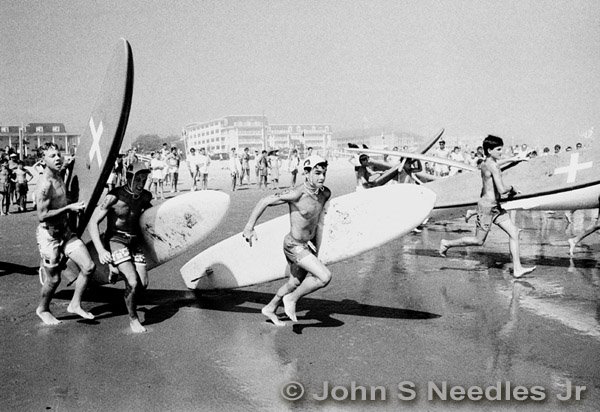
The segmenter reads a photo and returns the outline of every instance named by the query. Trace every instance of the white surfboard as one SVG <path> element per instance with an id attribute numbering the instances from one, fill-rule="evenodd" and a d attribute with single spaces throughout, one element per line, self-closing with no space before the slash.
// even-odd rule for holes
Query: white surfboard
<path id="1" fill-rule="evenodd" d="M 230 202 L 229 195 L 218 191 L 207 190 L 187 193 L 169 199 L 164 202 L 145 211 L 139 219 L 143 239 L 142 246 L 147 263 L 147 271 L 176 257 L 199 244 L 203 240 L 219 225 L 227 213 Z M 87 246 L 96 265 L 96 270 L 92 277 L 92 281 L 97 284 L 103 284 L 108 283 L 109 268 L 105 265 L 100 264 L 95 248 L 90 241 Z M 76 279 L 77 267 L 70 262 L 64 274 L 69 283 Z"/>
<path id="2" fill-rule="evenodd" d="M 407 184 L 397 184 L 378 187 L 341 196 L 330 200 L 322 217 L 317 235 L 320 240 L 319 259 L 326 264 L 334 263 L 365 252 L 406 234 L 423 222 L 432 210 L 436 196 L 432 191 L 422 186 Z M 226 289 L 242 287 L 275 280 L 285 277 L 287 264 L 283 249 L 283 239 L 290 229 L 290 220 L 287 214 L 254 227 L 258 238 L 251 248 L 243 237 L 241 232 L 203 251 L 183 266 L 180 271 L 187 287 L 191 289 Z"/>

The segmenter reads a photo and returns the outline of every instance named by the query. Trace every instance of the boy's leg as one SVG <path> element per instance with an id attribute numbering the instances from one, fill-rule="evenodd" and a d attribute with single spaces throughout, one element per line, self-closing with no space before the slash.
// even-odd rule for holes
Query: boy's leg
<path id="1" fill-rule="evenodd" d="M 522 277 L 524 275 L 531 272 L 537 268 L 535 266 L 531 267 L 522 267 L 520 260 L 520 256 L 519 237 L 520 231 L 514 224 L 511 219 L 505 219 L 501 221 L 496 223 L 499 227 L 507 233 L 509 237 L 509 249 L 512 257 L 513 263 L 513 276 L 516 278 Z"/>
<path id="2" fill-rule="evenodd" d="M 279 288 L 272 300 L 266 306 L 262 308 L 261 313 L 271 320 L 276 326 L 285 326 L 286 324 L 279 319 L 276 314 L 277 309 L 281 303 L 284 296 L 294 291 L 306 277 L 307 271 L 295 264 L 288 264 L 289 276 L 287 282 Z"/>
<path id="3" fill-rule="evenodd" d="M 569 247 L 569 255 L 573 256 L 576 245 L 584 239 L 584 238 L 597 231 L 600 230 L 600 216 L 593 225 L 589 227 L 581 234 L 575 237 L 568 239 Z"/>
<path id="4" fill-rule="evenodd" d="M 446 257 L 447 250 L 453 247 L 476 246 L 481 246 L 484 244 L 488 234 L 489 234 L 489 229 L 486 230 L 478 227 L 476 230 L 475 236 L 468 236 L 453 240 L 448 240 L 442 239 L 440 243 L 439 253 L 442 257 Z"/>
<path id="5" fill-rule="evenodd" d="M 296 304 L 300 298 L 317 290 L 326 286 L 331 281 L 331 272 L 315 255 L 309 254 L 303 258 L 298 262 L 298 266 L 310 274 L 305 277 L 297 288 L 293 291 L 285 295 L 282 299 L 285 313 L 292 321 L 297 322 L 296 312 L 295 310 Z"/>
<path id="6" fill-rule="evenodd" d="M 77 239 L 66 245 L 65 251 L 68 251 L 67 255 L 78 267 L 80 271 L 75 282 L 75 290 L 71 301 L 67 309 L 68 312 L 76 314 L 87 319 L 94 319 L 94 315 L 82 309 L 81 304 L 82 296 L 87 286 L 90 275 L 95 271 L 95 265 L 91 258 L 87 249 L 81 240 Z"/>
<path id="7" fill-rule="evenodd" d="M 60 269 L 57 262 L 54 266 L 43 265 L 42 269 L 45 273 L 45 278 L 41 290 L 41 299 L 35 313 L 40 317 L 45 324 L 50 325 L 55 325 L 62 322 L 54 317 L 49 308 L 51 300 L 60 283 Z"/>
<path id="8" fill-rule="evenodd" d="M 146 327 L 142 326 L 139 320 L 136 309 L 136 296 L 139 289 L 139 279 L 134 263 L 130 260 L 118 264 L 118 268 L 125 278 L 125 302 L 130 319 L 130 326 L 133 332 L 138 333 L 146 331 Z"/>

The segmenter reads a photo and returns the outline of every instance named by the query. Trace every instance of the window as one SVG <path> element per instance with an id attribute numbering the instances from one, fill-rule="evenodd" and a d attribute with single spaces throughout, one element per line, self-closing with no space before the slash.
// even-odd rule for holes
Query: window
<path id="1" fill-rule="evenodd" d="M 43 133 L 44 129 L 43 131 L 43 126 L 36 126 L 36 132 L 39 133 Z"/>
<path id="2" fill-rule="evenodd" d="M 52 131 L 57 133 L 60 132 L 60 126 L 53 126 L 52 129 Z"/>
<path id="3" fill-rule="evenodd" d="M 8 127 L 0 127 L 0 132 L 4 133 L 8 133 L 9 129 Z"/>

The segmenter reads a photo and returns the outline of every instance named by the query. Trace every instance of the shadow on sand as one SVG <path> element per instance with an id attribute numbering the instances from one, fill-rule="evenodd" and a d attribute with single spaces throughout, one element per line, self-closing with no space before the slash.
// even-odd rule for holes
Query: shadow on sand
<path id="1" fill-rule="evenodd" d="M 172 317 L 182 308 L 187 307 L 199 309 L 232 312 L 260 314 L 260 308 L 268 303 L 273 297 L 273 293 L 267 293 L 239 290 L 218 291 L 203 294 L 198 291 L 151 289 L 143 293 L 138 302 L 138 310 L 145 313 L 144 325 L 150 325 L 160 323 Z M 441 315 L 420 311 L 373 305 L 363 304 L 347 299 L 340 301 L 334 301 L 309 297 L 301 299 L 297 308 L 298 314 L 307 309 L 307 314 L 298 316 L 300 321 L 315 320 L 319 322 L 308 324 L 300 323 L 294 325 L 294 332 L 299 333 L 307 327 L 338 327 L 345 324 L 331 316 L 335 314 L 375 318 L 416 320 L 438 319 Z M 83 300 L 102 304 L 95 307 L 90 311 L 96 316 L 95 321 L 105 318 L 127 314 L 123 299 L 123 288 L 100 287 L 87 290 Z M 54 297 L 58 299 L 70 300 L 73 294 L 72 290 L 62 289 Z M 250 307 L 245 304 L 256 304 L 261 307 Z M 145 306 L 153 306 L 150 308 L 142 308 Z"/>

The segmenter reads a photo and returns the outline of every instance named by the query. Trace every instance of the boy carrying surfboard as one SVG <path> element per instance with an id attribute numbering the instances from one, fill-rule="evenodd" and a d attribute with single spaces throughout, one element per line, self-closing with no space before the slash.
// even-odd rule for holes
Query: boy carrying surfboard
<path id="1" fill-rule="evenodd" d="M 143 163 L 139 162 L 129 167 L 126 173 L 126 184 L 115 189 L 108 193 L 104 200 L 96 210 L 90 221 L 89 232 L 101 263 L 114 265 L 125 278 L 125 301 L 130 319 L 130 326 L 133 332 L 138 333 L 147 331 L 140 322 L 136 310 L 136 298 L 139 292 L 147 287 L 148 281 L 145 257 L 141 249 L 141 243 L 142 239 L 140 234 L 139 219 L 142 213 L 151 206 L 152 193 L 143 188 L 151 172 Z M 105 239 L 110 250 L 106 249 L 100 237 L 99 224 L 106 217 L 108 217 Z"/>
<path id="2" fill-rule="evenodd" d="M 485 241 L 493 223 L 499 226 L 509 237 L 509 248 L 513 263 L 513 277 L 519 278 L 528 273 L 532 272 L 536 267 L 525 267 L 521 265 L 519 247 L 519 230 L 512 221 L 508 213 L 500 206 L 500 200 L 503 195 L 513 196 L 518 193 L 513 186 L 507 187 L 503 183 L 500 169 L 503 146 L 503 141 L 500 137 L 489 135 L 483 140 L 483 148 L 486 158 L 480 167 L 483 186 L 480 199 L 477 206 L 477 216 L 475 236 L 464 237 L 454 240 L 448 240 L 442 239 L 440 244 L 439 253 L 442 257 L 446 257 L 447 250 L 453 247 L 470 246 L 482 246 Z M 524 158 L 515 158 L 513 160 L 527 160 Z"/>
<path id="3" fill-rule="evenodd" d="M 260 311 L 277 326 L 284 326 L 285 322 L 281 321 L 276 314 L 277 309 L 282 302 L 285 313 L 293 322 L 297 322 L 296 311 L 296 305 L 299 299 L 304 296 L 326 286 L 331 281 L 331 271 L 315 256 L 319 245 L 315 245 L 318 224 L 325 205 L 331 196 L 331 192 L 324 184 L 328 164 L 326 160 L 314 154 L 304 160 L 305 181 L 303 185 L 284 192 L 268 196 L 259 201 L 252 212 L 242 234 L 251 248 L 253 240 L 258 240 L 254 228 L 258 220 L 267 207 L 288 204 L 290 216 L 290 232 L 285 237 L 283 243 L 283 250 L 287 260 L 290 273 L 288 281 L 280 287 L 272 300 Z"/>
<path id="4" fill-rule="evenodd" d="M 70 214 L 82 212 L 86 206 L 84 202 L 68 203 L 66 186 L 62 176 L 63 166 L 63 159 L 57 145 L 53 143 L 47 143 L 40 149 L 45 167 L 44 172 L 40 174 L 36 189 L 36 202 L 39 224 L 36 231 L 36 238 L 42 262 L 39 270 L 42 283 L 41 298 L 36 313 L 46 325 L 55 325 L 61 323 L 49 310 L 50 302 L 60 282 L 67 259 L 71 259 L 80 269 L 75 284 L 75 290 L 67 311 L 78 315 L 86 319 L 93 319 L 95 316 L 81 308 L 81 299 L 87 285 L 89 277 L 94 272 L 95 266 L 84 243 L 77 237 L 74 230 L 70 225 Z"/>

